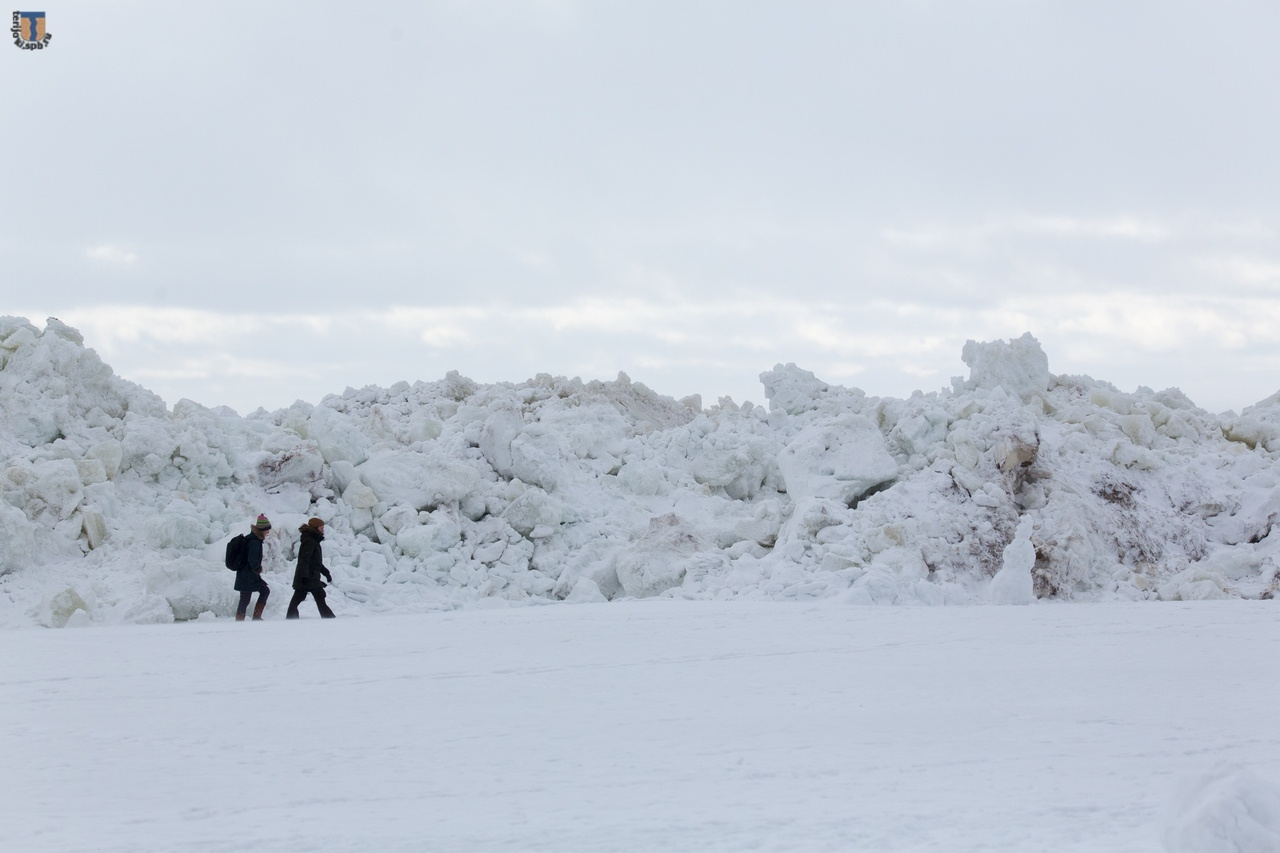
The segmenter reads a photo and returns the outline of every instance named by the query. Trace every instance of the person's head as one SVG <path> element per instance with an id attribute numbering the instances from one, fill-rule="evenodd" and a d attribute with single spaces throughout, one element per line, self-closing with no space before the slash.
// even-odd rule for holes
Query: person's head
<path id="1" fill-rule="evenodd" d="M 311 517 L 308 521 L 306 526 L 323 537 L 325 525 L 323 520 L 317 517 Z"/>
<path id="2" fill-rule="evenodd" d="M 257 519 L 251 527 L 251 530 L 258 539 L 264 539 L 267 534 L 271 529 L 271 523 L 264 514 L 260 514 Z"/>

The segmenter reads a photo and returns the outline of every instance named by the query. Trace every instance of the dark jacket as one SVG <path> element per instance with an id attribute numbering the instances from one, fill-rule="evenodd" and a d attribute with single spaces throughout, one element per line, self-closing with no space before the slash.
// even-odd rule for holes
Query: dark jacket
<path id="1" fill-rule="evenodd" d="M 245 534 L 246 541 L 245 552 L 247 568 L 237 570 L 234 589 L 238 591 L 257 592 L 262 588 L 263 584 L 261 577 L 263 554 L 263 544 L 253 531 Z"/>
<path id="2" fill-rule="evenodd" d="M 332 579 L 330 572 L 323 564 L 321 542 L 324 537 L 308 525 L 303 525 L 299 530 L 301 538 L 297 565 L 292 585 L 293 589 L 311 592 L 324 589 L 326 585 L 321 579 L 322 576 Z"/>

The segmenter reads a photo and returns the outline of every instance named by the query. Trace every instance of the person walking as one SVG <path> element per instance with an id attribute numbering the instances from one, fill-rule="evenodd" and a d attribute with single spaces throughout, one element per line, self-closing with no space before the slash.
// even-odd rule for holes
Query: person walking
<path id="1" fill-rule="evenodd" d="M 245 557 L 241 567 L 237 569 L 234 589 L 240 593 L 239 602 L 235 617 L 236 621 L 244 621 L 249 603 L 254 593 L 258 592 L 258 599 L 253 611 L 252 620 L 262 621 L 264 608 L 270 593 L 269 587 L 261 577 L 263 557 L 263 543 L 267 534 L 271 529 L 271 522 L 261 513 L 251 526 L 249 535 L 245 537 L 244 553 Z"/>
<path id="2" fill-rule="evenodd" d="M 321 543 L 324 537 L 324 521 L 314 517 L 299 528 L 301 540 L 296 568 L 292 586 L 295 591 L 286 611 L 286 619 L 299 619 L 298 608 L 308 594 L 312 595 L 322 618 L 334 618 L 335 615 L 326 603 L 325 582 L 320 579 L 322 575 L 332 583 L 332 574 L 323 564 Z"/>

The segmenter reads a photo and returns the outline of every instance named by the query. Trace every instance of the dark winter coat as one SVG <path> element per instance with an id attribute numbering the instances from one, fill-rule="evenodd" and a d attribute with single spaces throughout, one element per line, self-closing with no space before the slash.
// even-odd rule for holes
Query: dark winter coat
<path id="1" fill-rule="evenodd" d="M 323 565 L 321 543 L 323 536 L 310 526 L 303 525 L 300 529 L 301 542 L 298 555 L 298 560 L 292 585 L 293 589 L 311 592 L 324 589 L 326 584 L 321 580 L 322 576 L 331 578 L 330 571 Z"/>
<path id="2" fill-rule="evenodd" d="M 263 556 L 263 542 L 251 531 L 245 535 L 246 542 L 245 551 L 247 568 L 237 569 L 234 589 L 238 591 L 259 592 L 264 585 L 261 575 Z"/>

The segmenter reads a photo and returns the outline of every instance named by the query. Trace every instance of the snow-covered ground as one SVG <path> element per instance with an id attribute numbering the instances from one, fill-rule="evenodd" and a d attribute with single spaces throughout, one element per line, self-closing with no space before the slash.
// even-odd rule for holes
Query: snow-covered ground
<path id="1" fill-rule="evenodd" d="M 1271 602 L 1060 604 L 1025 607 L 862 607 L 823 603 L 640 601 L 359 618 L 241 623 L 208 618 L 183 624 L 0 633 L 1 754 L 0 848 L 9 851 L 543 851 L 1079 851 L 1083 853 L 1273 853 L 1280 848 L 1280 608 Z"/>
<path id="2" fill-rule="evenodd" d="M 649 598 L 783 600 L 926 604 L 1269 598 L 1277 588 L 1280 504 L 1280 397 L 1274 396 L 1240 413 L 1208 414 L 1175 389 L 1123 391 L 1090 377 L 1055 375 L 1034 337 L 966 345 L 961 355 L 969 373 L 942 390 L 892 400 L 829 384 L 793 364 L 762 372 L 763 404 L 669 399 L 625 378 L 603 383 L 539 375 L 525 382 L 480 385 L 460 376 L 355 390 L 248 416 L 183 400 L 169 407 L 147 390 L 116 377 L 73 329 L 51 318 L 44 329 L 10 316 L 0 320 L 0 626 L 147 623 L 231 614 L 231 576 L 221 565 L 224 543 L 264 511 L 277 525 L 267 541 L 267 578 L 283 593 L 298 543 L 297 527 L 311 515 L 325 519 L 335 610 L 352 614 Z M 286 596 L 275 595 L 268 613 L 279 616 Z"/>

